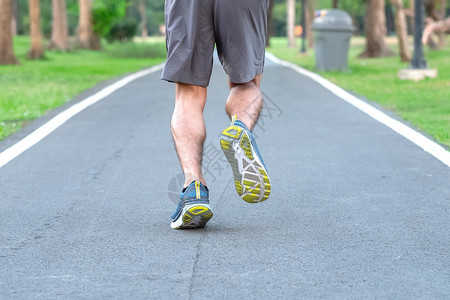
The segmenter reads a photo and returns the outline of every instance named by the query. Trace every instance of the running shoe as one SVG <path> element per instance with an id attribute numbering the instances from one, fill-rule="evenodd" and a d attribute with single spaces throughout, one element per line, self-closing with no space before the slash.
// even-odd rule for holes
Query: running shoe
<path id="1" fill-rule="evenodd" d="M 247 128 L 243 122 L 236 119 L 236 116 L 233 116 L 230 126 L 223 131 L 220 136 L 220 145 L 227 159 L 231 166 L 234 178 L 236 191 L 243 200 L 250 203 L 258 203 L 267 200 L 270 194 L 271 186 L 267 170 L 259 151 L 254 137 L 251 131 Z"/>
<path id="2" fill-rule="evenodd" d="M 212 218 L 213 214 L 210 207 L 209 200 L 209 190 L 199 181 L 193 181 L 189 186 L 184 189 L 180 196 L 180 199 L 176 211 L 173 213 L 171 227 L 175 229 L 203 228 L 210 219 Z"/>

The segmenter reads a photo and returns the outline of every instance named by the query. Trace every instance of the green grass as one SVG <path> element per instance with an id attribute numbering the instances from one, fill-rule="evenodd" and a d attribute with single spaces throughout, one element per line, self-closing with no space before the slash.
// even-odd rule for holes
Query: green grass
<path id="1" fill-rule="evenodd" d="M 28 122 L 43 115 L 50 110 L 61 105 L 83 91 L 95 86 L 99 82 L 124 74 L 142 69 L 164 61 L 165 55 L 165 44 L 160 42 L 145 44 L 133 44 L 135 43 L 104 45 L 104 51 L 77 50 L 66 53 L 55 51 L 45 51 L 46 59 L 35 61 L 28 60 L 24 57 L 29 49 L 29 37 L 15 37 L 14 44 L 14 50 L 21 64 L 9 66 L 0 66 L 0 140 L 19 129 Z"/>
<path id="2" fill-rule="evenodd" d="M 322 76 L 345 89 L 354 92 L 380 104 L 387 109 L 393 111 L 405 120 L 422 130 L 433 136 L 436 140 L 445 145 L 450 146 L 450 42 L 445 49 L 435 51 L 425 50 L 425 56 L 429 67 L 438 69 L 438 79 L 427 79 L 417 82 L 400 80 L 397 76 L 398 70 L 407 67 L 405 63 L 400 62 L 398 56 L 383 58 L 362 59 L 357 57 L 363 50 L 364 46 L 363 38 L 353 38 L 351 49 L 349 55 L 349 72 L 317 72 Z M 298 49 L 286 48 L 287 43 L 285 38 L 273 38 L 268 51 L 280 58 L 294 63 L 307 69 L 315 71 L 314 49 L 310 50 L 307 55 L 300 55 Z M 396 51 L 396 45 L 392 44 L 392 49 Z"/>

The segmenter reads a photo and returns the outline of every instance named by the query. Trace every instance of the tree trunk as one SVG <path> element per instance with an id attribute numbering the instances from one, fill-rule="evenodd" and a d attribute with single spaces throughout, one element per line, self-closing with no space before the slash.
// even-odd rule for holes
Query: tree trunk
<path id="1" fill-rule="evenodd" d="M 333 0 L 332 3 L 332 5 L 333 9 L 337 9 L 338 7 L 338 2 L 340 1 L 336 0 Z"/>
<path id="2" fill-rule="evenodd" d="M 447 9 L 447 0 L 441 0 L 441 7 L 440 18 L 441 20 L 445 20 L 446 19 Z"/>
<path id="3" fill-rule="evenodd" d="M 445 30 L 441 30 L 444 23 L 445 25 L 446 7 L 446 0 L 441 0 L 440 7 L 440 11 L 436 10 L 436 5 L 438 1 L 434 0 L 425 0 L 425 5 L 426 13 L 428 17 L 426 21 L 426 26 L 423 33 L 423 42 L 428 45 L 430 49 L 435 50 L 439 49 L 445 46 Z M 437 35 L 438 41 L 433 38 L 433 35 Z"/>
<path id="4" fill-rule="evenodd" d="M 17 1 L 15 0 L 11 0 L 11 27 L 12 35 L 15 36 L 17 35 Z"/>
<path id="5" fill-rule="evenodd" d="M 434 50 L 438 49 L 438 46 L 435 41 L 433 41 L 432 35 L 435 34 L 439 35 L 441 34 L 445 35 L 446 33 L 450 33 L 450 17 L 445 20 L 441 20 L 436 22 L 434 21 L 430 18 L 427 19 L 427 24 L 423 32 L 422 42 L 430 47 L 430 49 Z"/>
<path id="6" fill-rule="evenodd" d="M 424 4 L 426 13 L 429 17 L 433 18 L 434 21 L 438 21 L 439 19 L 439 15 L 436 11 L 435 9 L 436 5 L 436 0 L 424 0 Z"/>
<path id="7" fill-rule="evenodd" d="M 311 17 L 312 15 L 313 17 L 314 13 L 315 9 L 314 9 L 312 1 L 308 0 L 305 0 L 306 9 L 305 14 L 306 31 L 306 35 L 308 42 L 308 47 L 310 48 L 314 48 L 314 39 L 312 29 L 312 25 L 313 21 Z"/>
<path id="8" fill-rule="evenodd" d="M 403 0 L 391 0 L 392 5 L 394 6 L 396 11 L 395 14 L 395 26 L 398 39 L 400 57 L 403 62 L 411 62 L 411 53 L 408 46 L 408 38 L 406 24 L 406 19 L 403 4 Z"/>
<path id="9" fill-rule="evenodd" d="M 50 47 L 53 49 L 58 49 L 63 51 L 67 51 L 69 49 L 68 28 L 67 14 L 66 5 L 66 0 L 52 0 L 52 32 L 51 43 Z"/>
<path id="10" fill-rule="evenodd" d="M 42 35 L 40 15 L 40 5 L 39 0 L 29 0 L 29 5 L 30 27 L 31 47 L 26 56 L 30 59 L 40 59 L 44 57 L 44 51 L 42 43 Z"/>
<path id="11" fill-rule="evenodd" d="M 100 41 L 99 37 L 95 35 L 93 30 L 92 9 L 92 0 L 79 0 L 79 25 L 77 31 L 77 42 L 80 48 L 95 50 L 100 50 Z"/>
<path id="12" fill-rule="evenodd" d="M 366 18 L 365 22 L 366 38 L 366 47 L 364 51 L 359 57 L 372 57 L 391 56 L 395 54 L 387 47 L 385 40 L 386 34 L 385 4 L 385 0 L 369 0 L 367 7 Z"/>
<path id="13" fill-rule="evenodd" d="M 287 0 L 287 29 L 288 43 L 288 47 L 296 47 L 295 38 L 295 0 Z"/>
<path id="14" fill-rule="evenodd" d="M 139 0 L 138 5 L 138 9 L 140 14 L 141 20 L 141 32 L 142 38 L 147 38 L 148 36 L 147 21 L 147 17 L 146 8 L 144 0 Z"/>
<path id="15" fill-rule="evenodd" d="M 415 15 L 415 0 L 409 0 L 409 7 L 411 15 L 411 27 L 412 31 L 411 29 L 413 35 L 414 35 L 415 27 L 414 17 Z"/>
<path id="16" fill-rule="evenodd" d="M 274 26 L 272 14 L 273 9 L 275 2 L 274 0 L 270 0 L 269 3 L 267 15 L 267 32 L 266 43 L 266 47 L 269 47 L 270 45 L 270 39 L 273 35 L 274 30 Z"/>
<path id="17" fill-rule="evenodd" d="M 18 62 L 14 55 L 13 46 L 13 42 L 11 26 L 11 4 L 10 0 L 0 0 L 0 65 L 17 64 Z"/>

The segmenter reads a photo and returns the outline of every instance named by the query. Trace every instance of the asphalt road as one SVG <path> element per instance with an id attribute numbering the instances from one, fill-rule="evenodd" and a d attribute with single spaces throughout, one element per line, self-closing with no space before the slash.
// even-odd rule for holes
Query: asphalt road
<path id="1" fill-rule="evenodd" d="M 348 298 L 356 299 L 395 298 L 450 299 L 450 168 L 390 129 L 372 119 L 309 79 L 287 68 L 268 62 L 263 81 L 266 105 L 257 130 L 258 142 L 271 177 L 273 191 L 269 201 L 255 205 L 240 200 L 234 189 L 231 172 L 219 150 L 218 134 L 229 123 L 223 109 L 227 93 L 226 77 L 219 67 L 215 66 L 205 111 L 208 136 L 205 146 L 205 168 L 214 216 L 206 229 L 178 231 L 170 229 L 170 216 L 176 206 L 178 165 L 171 138 L 169 125 L 173 104 L 174 85 L 159 80 L 159 72 L 138 79 L 77 115 L 33 147 L 0 169 L 0 299 L 109 298 L 249 299 Z M 45 117 L 0 144 L 3 149 L 45 121 Z"/>

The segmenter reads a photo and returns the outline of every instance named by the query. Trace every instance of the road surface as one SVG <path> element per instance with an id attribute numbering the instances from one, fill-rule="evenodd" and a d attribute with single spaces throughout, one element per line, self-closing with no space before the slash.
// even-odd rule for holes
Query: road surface
<path id="1" fill-rule="evenodd" d="M 268 201 L 256 205 L 243 202 L 235 193 L 231 172 L 219 150 L 218 135 L 229 123 L 223 109 L 227 93 L 226 77 L 219 66 L 215 66 L 204 113 L 208 134 L 205 146 L 205 168 L 214 216 L 206 229 L 178 231 L 170 229 L 170 216 L 176 206 L 178 165 L 170 133 L 170 119 L 173 106 L 174 85 L 159 80 L 160 72 L 155 72 L 133 81 L 75 116 L 41 141 L 0 169 L 0 299 L 109 298 L 219 299 L 380 298 L 417 298 L 450 299 L 450 168 L 406 139 L 340 99 L 322 86 L 293 70 L 268 61 L 262 85 L 266 100 L 262 118 L 255 132 L 272 181 L 272 194 Z M 0 143 L 0 151 L 5 149 L 49 119 L 56 111 Z M 98 90 L 94 88 L 81 98 Z"/>

